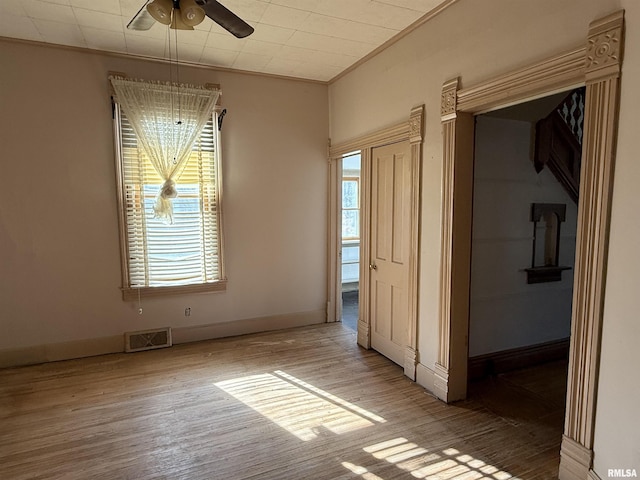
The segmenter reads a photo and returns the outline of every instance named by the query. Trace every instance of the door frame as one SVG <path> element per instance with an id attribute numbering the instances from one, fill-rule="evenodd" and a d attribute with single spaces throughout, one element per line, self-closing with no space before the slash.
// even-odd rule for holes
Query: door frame
<path id="1" fill-rule="evenodd" d="M 410 228 L 409 289 L 409 342 L 405 349 L 404 362 L 404 374 L 415 381 L 416 376 L 416 367 L 418 362 L 417 339 L 418 297 L 419 232 L 421 169 L 424 122 L 424 104 L 412 109 L 407 120 L 363 136 L 329 147 L 329 178 L 328 253 L 327 322 L 334 322 L 338 320 L 340 298 L 339 293 L 341 276 L 339 271 L 341 263 L 340 251 L 341 239 L 339 197 L 342 174 L 341 169 L 342 157 L 355 151 L 361 151 L 360 232 L 360 304 L 357 331 L 357 343 L 368 350 L 371 346 L 370 337 L 369 287 L 370 283 L 368 261 L 370 253 L 371 213 L 371 166 L 372 152 L 374 148 L 409 140 L 411 152 L 411 170 L 412 186 Z"/>
<path id="2" fill-rule="evenodd" d="M 329 158 L 328 166 L 329 170 L 328 181 L 328 213 L 327 222 L 328 241 L 327 256 L 328 260 L 327 269 L 327 322 L 331 323 L 341 321 L 342 317 L 342 232 L 341 224 L 342 206 L 342 195 L 343 155 L 333 159 Z"/>
<path id="3" fill-rule="evenodd" d="M 443 178 L 439 334 L 439 354 L 435 368 L 434 393 L 445 402 L 466 398 L 468 346 L 473 169 L 474 115 L 577 87 L 586 84 L 586 96 L 576 251 L 566 412 L 561 450 L 560 479 L 587 479 L 593 462 L 593 447 L 599 360 L 603 314 L 615 151 L 616 146 L 623 44 L 624 12 L 619 11 L 590 23 L 586 45 L 481 83 L 462 89 L 459 77 L 445 82 L 442 89 L 441 118 L 443 130 Z"/>

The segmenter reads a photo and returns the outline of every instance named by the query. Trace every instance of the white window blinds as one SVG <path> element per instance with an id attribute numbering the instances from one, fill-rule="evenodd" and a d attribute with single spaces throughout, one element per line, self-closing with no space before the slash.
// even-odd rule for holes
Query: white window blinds
<path id="1" fill-rule="evenodd" d="M 123 253 L 126 257 L 126 282 L 124 289 L 136 290 L 148 287 L 174 287 L 209 284 L 222 280 L 217 139 L 215 116 L 208 121 L 193 147 L 189 156 L 175 176 L 177 195 L 173 200 L 173 223 L 169 224 L 154 216 L 154 206 L 157 195 L 164 182 L 141 147 L 125 114 L 116 106 L 116 121 L 119 133 L 121 190 L 121 209 L 123 214 L 124 248 Z"/>

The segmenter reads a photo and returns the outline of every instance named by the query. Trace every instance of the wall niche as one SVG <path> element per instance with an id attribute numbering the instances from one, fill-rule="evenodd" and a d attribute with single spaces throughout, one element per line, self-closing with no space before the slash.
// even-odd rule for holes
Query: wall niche
<path id="1" fill-rule="evenodd" d="M 571 266 L 559 266 L 559 256 L 561 225 L 566 219 L 566 204 L 548 203 L 532 203 L 531 208 L 531 220 L 533 224 L 532 259 L 530 268 L 524 269 L 527 273 L 527 284 L 562 281 L 562 271 L 571 269 Z"/>

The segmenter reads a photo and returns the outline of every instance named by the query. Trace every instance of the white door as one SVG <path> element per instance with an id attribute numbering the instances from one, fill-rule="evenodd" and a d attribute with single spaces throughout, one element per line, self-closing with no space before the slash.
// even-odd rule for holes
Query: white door
<path id="1" fill-rule="evenodd" d="M 371 347 L 398 364 L 403 365 L 405 352 L 408 343 L 409 309 L 409 267 L 410 231 L 412 188 L 410 143 L 407 141 L 373 149 L 372 154 L 371 213 L 371 253 L 369 262 L 370 286 Z"/>

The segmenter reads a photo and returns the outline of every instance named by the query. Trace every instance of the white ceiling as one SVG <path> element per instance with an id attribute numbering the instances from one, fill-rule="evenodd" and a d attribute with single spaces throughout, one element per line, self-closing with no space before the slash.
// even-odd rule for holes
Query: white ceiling
<path id="1" fill-rule="evenodd" d="M 330 80 L 444 2 L 443 0 L 223 0 L 220 2 L 254 27 L 256 32 L 244 39 L 237 39 L 207 18 L 193 31 L 179 31 L 178 36 L 179 61 L 264 73 L 324 81 Z M 167 58 L 168 27 L 157 23 L 148 31 L 133 31 L 125 29 L 127 24 L 146 0 L 0 0 L 0 36 L 157 58 Z"/>

